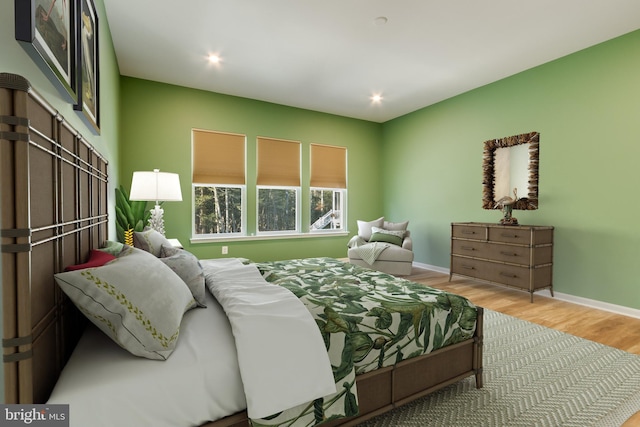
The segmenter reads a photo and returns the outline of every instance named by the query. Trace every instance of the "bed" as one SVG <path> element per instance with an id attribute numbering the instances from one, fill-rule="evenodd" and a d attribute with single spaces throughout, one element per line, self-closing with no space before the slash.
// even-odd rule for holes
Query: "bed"
<path id="1" fill-rule="evenodd" d="M 175 351 L 166 361 L 146 360 L 125 352 L 85 318 L 55 282 L 54 277 L 68 266 L 85 263 L 88 253 L 107 242 L 108 165 L 104 158 L 31 88 L 26 79 L 3 73 L 0 77 L 0 147 L 2 151 L 2 250 L 5 398 L 7 403 L 27 403 L 62 402 L 72 393 L 82 390 L 75 399 L 86 398 L 93 387 L 114 398 L 97 403 L 139 425 L 201 425 L 209 427 L 248 426 L 249 422 L 241 384 L 236 373 L 225 388 L 232 401 L 224 403 L 214 396 L 220 376 L 240 370 L 228 326 L 216 328 L 223 335 L 202 339 L 212 325 L 233 324 L 223 315 L 225 308 L 207 291 L 205 308 L 193 308 L 184 314 Z M 361 365 L 353 367 L 357 414 L 330 421 L 324 425 L 353 425 L 472 375 L 476 377 L 476 387 L 482 387 L 482 310 L 456 296 L 449 296 L 389 275 L 326 258 L 258 263 L 238 259 L 242 267 L 257 271 L 261 280 L 293 294 L 301 301 L 310 297 L 315 308 L 322 307 L 313 320 L 322 330 L 322 337 L 337 324 L 323 304 L 343 284 L 352 284 L 351 298 L 341 304 L 346 311 L 334 319 L 348 319 L 346 331 L 351 333 Z M 433 299 L 450 300 L 450 306 L 465 307 L 466 332 L 452 338 L 430 339 L 429 343 L 410 334 L 425 328 L 415 306 L 403 306 L 399 301 L 389 302 L 394 293 L 403 294 L 431 293 Z M 404 335 L 411 336 L 404 343 L 389 337 L 368 338 L 369 334 L 348 329 L 354 317 L 369 317 L 379 332 L 390 327 L 389 309 Z M 114 382 L 114 369 L 125 371 L 124 379 L 167 394 L 165 404 L 126 397 L 117 391 L 128 387 Z M 358 293 L 352 290 L 390 286 L 385 305 L 364 315 L 360 304 L 369 292 Z M 160 381 L 156 386 L 149 378 L 158 378 L 157 369 L 168 371 L 184 383 L 177 385 L 172 380 Z M 172 406 L 172 393 L 190 396 L 187 402 Z M 204 413 L 188 423 L 179 418 L 185 413 L 190 415 L 204 407 Z M 156 423 L 148 417 L 157 411 L 168 424 Z M 312 295 L 302 284 L 321 291 Z M 207 272 L 214 274 L 205 260 L 201 260 Z M 352 398 L 349 393 L 342 393 L 349 404 Z M 212 362 L 203 356 L 217 354 Z M 410 350 L 411 341 L 421 349 Z M 124 411 L 131 406 L 138 413 Z M 227 349 L 223 355 L 216 353 L 222 348 Z M 99 389 L 111 386 L 110 393 Z M 463 311 L 452 309 L 460 317 Z M 195 365 L 195 370 L 182 370 Z M 428 328 L 436 330 L 436 322 Z"/>

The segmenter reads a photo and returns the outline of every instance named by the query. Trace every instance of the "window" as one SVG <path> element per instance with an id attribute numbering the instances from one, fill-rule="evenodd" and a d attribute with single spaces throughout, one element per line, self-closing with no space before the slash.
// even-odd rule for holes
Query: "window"
<path id="1" fill-rule="evenodd" d="M 301 146 L 300 142 L 258 137 L 257 142 L 257 233 L 285 233 L 299 232 L 299 206 L 301 177 L 300 166 Z"/>
<path id="2" fill-rule="evenodd" d="M 310 195 L 311 205 L 311 224 L 310 231 L 325 230 L 339 230 L 343 229 L 342 209 L 343 203 L 343 197 L 344 191 L 329 189 L 311 189 Z"/>
<path id="3" fill-rule="evenodd" d="M 242 233 L 243 215 L 243 187 L 194 185 L 194 202 L 195 206 L 194 227 L 194 235 L 202 235 Z"/>
<path id="4" fill-rule="evenodd" d="M 267 239 L 303 233 L 344 232 L 346 227 L 347 167 L 347 149 L 343 147 L 315 144 L 303 146 L 303 142 L 263 137 L 248 141 L 245 135 L 206 130 L 192 129 L 192 238 L 205 242 L 209 239 L 262 238 Z M 247 158 L 253 159 L 255 154 L 255 169 L 247 166 Z"/>
<path id="5" fill-rule="evenodd" d="M 258 232 L 293 232 L 297 231 L 298 218 L 297 214 L 298 196 L 298 190 L 290 188 L 278 188 L 258 187 L 258 213 L 257 217 L 258 223 Z"/>
<path id="6" fill-rule="evenodd" d="M 192 135 L 193 236 L 200 236 L 244 234 L 246 220 L 246 202 L 245 153 L 246 137 L 241 135 L 199 130 L 193 129 Z"/>
<path id="7" fill-rule="evenodd" d="M 310 144 L 311 162 L 310 187 L 310 231 L 329 230 L 343 230 L 345 219 L 346 175 L 346 148 L 340 147 L 316 144 Z"/>

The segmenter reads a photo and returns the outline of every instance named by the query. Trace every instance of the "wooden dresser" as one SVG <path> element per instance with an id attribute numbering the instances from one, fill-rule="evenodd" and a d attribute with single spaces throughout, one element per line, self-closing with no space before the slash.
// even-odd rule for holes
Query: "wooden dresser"
<path id="1" fill-rule="evenodd" d="M 465 223 L 452 223 L 451 246 L 450 281 L 453 274 L 479 279 L 528 291 L 533 303 L 533 293 L 537 290 L 549 288 L 553 297 L 552 273 L 553 257 L 553 226 L 505 226 L 497 224 L 467 222 Z"/>

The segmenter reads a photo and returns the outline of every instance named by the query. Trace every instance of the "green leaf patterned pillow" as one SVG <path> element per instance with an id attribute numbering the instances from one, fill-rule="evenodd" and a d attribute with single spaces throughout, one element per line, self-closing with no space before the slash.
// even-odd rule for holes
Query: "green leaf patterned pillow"
<path id="1" fill-rule="evenodd" d="M 388 230 L 376 227 L 372 227 L 372 235 L 368 242 L 384 242 L 393 244 L 398 246 L 402 246 L 403 239 L 406 233 L 405 231 L 395 230 Z"/>
<path id="2" fill-rule="evenodd" d="M 142 250 L 126 246 L 118 258 L 100 267 L 55 274 L 56 282 L 82 312 L 98 327 L 119 345 L 134 355 L 151 359 L 166 360 L 174 350 L 178 337 L 183 314 L 195 306 L 196 302 L 191 292 L 179 276 L 153 255 Z"/>

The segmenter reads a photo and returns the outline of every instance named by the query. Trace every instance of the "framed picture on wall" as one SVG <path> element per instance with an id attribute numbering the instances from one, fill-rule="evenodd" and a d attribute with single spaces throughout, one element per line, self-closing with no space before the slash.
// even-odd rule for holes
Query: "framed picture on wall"
<path id="1" fill-rule="evenodd" d="M 73 108 L 82 113 L 83 118 L 96 133 L 100 134 L 100 117 L 99 64 L 99 47 L 98 18 L 93 0 L 78 0 L 77 26 L 78 30 L 77 46 L 78 44 L 77 69 L 78 80 L 77 101 Z"/>
<path id="2" fill-rule="evenodd" d="M 76 31 L 77 19 L 76 15 L 77 11 L 76 0 L 15 0 L 15 36 L 31 57 L 60 91 L 71 103 L 77 99 L 77 35 Z"/>

